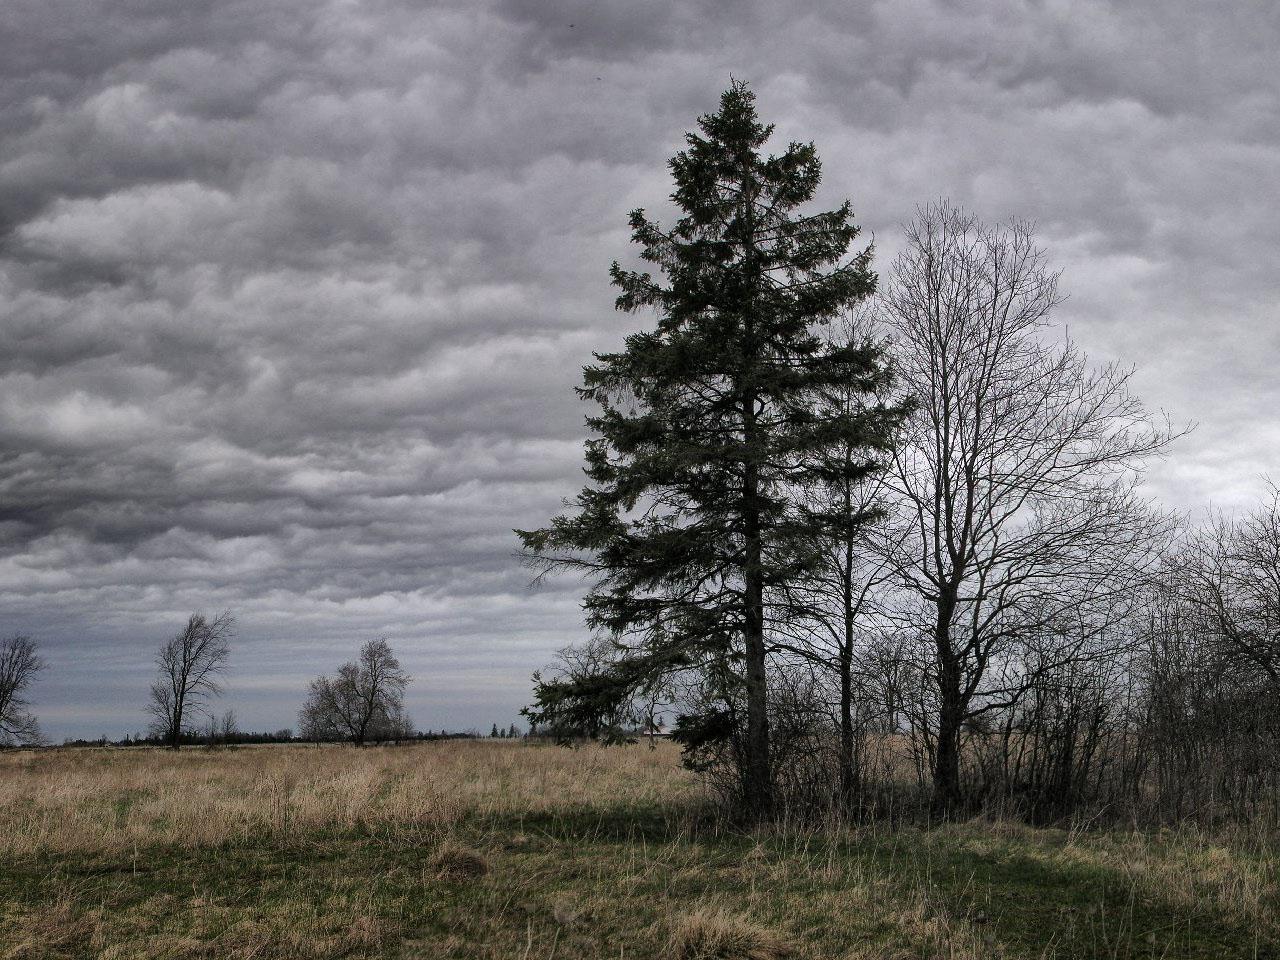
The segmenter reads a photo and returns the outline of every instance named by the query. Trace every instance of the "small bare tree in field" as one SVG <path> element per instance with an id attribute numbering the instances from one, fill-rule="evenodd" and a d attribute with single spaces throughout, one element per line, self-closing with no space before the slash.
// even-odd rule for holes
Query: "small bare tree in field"
<path id="1" fill-rule="evenodd" d="M 184 629 L 160 647 L 156 660 L 159 678 L 151 687 L 149 711 L 152 717 L 152 732 L 174 750 L 180 749 L 182 735 L 189 727 L 193 719 L 203 713 L 209 699 L 220 694 L 219 676 L 225 668 L 230 652 L 230 639 L 233 634 L 234 619 L 229 612 L 224 612 L 210 620 L 201 614 L 193 614 Z"/>
<path id="2" fill-rule="evenodd" d="M 1142 460 L 1170 442 L 1170 430 L 1153 424 L 1127 386 L 1132 372 L 1113 365 L 1093 369 L 1070 341 L 1051 347 L 1041 339 L 1050 313 L 1059 302 L 1058 281 L 1025 223 L 990 228 L 946 202 L 923 208 L 908 229 L 907 248 L 897 257 L 883 298 L 884 318 L 895 340 L 899 377 L 917 405 L 898 446 L 891 482 L 896 488 L 901 531 L 892 539 L 894 567 L 912 602 L 905 606 L 906 625 L 926 645 L 933 719 L 928 728 L 936 811 L 950 813 L 962 801 L 961 744 L 963 730 L 986 711 L 1008 708 L 1025 692 L 1029 662 L 1040 672 L 1108 654 L 1098 645 L 1103 634 L 1080 610 L 1120 607 L 1160 543 L 1161 525 L 1134 490 Z"/>
<path id="3" fill-rule="evenodd" d="M 322 676 L 311 682 L 308 696 L 299 714 L 301 733 L 305 738 L 319 741 L 349 740 L 359 746 L 370 740 L 404 739 L 411 732 L 411 721 L 405 713 L 403 701 L 406 688 L 411 679 L 403 670 L 384 637 L 364 643 L 357 660 L 343 665 L 334 677 Z"/>
<path id="4" fill-rule="evenodd" d="M 228 710 L 220 717 L 213 713 L 209 713 L 205 734 L 208 746 L 212 747 L 220 744 L 230 744 L 234 738 L 240 735 L 239 725 L 234 711 Z"/>
<path id="5" fill-rule="evenodd" d="M 36 643 L 28 636 L 16 635 L 0 642 L 0 745 L 40 742 L 41 737 L 38 725 L 34 717 L 27 710 L 28 702 L 22 694 L 44 665 L 36 650 Z"/>

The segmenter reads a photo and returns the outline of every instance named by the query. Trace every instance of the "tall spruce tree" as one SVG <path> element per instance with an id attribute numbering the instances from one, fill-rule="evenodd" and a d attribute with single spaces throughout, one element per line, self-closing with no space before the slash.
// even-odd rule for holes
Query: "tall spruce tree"
<path id="1" fill-rule="evenodd" d="M 597 354 L 578 393 L 601 409 L 586 421 L 594 436 L 586 442 L 587 484 L 566 513 L 537 531 L 518 531 L 529 560 L 545 569 L 576 568 L 590 573 L 594 583 L 584 602 L 588 625 L 615 638 L 621 654 L 609 669 L 584 679 L 538 680 L 529 716 L 537 724 L 586 726 L 634 692 L 677 670 L 699 670 L 726 707 L 681 723 L 691 736 L 735 733 L 742 742 L 739 776 L 745 813 L 758 819 L 772 812 L 768 694 L 771 619 L 786 616 L 783 589 L 819 565 L 822 539 L 849 525 L 838 504 L 824 511 L 798 493 L 817 471 L 858 477 L 880 467 L 874 458 L 831 458 L 826 452 L 851 443 L 870 452 L 886 448 L 898 414 L 872 402 L 851 412 L 836 412 L 816 399 L 837 385 L 873 394 L 888 376 L 882 354 L 866 344 L 833 345 L 819 333 L 822 325 L 875 291 L 869 248 L 847 255 L 858 232 L 848 202 L 831 211 L 802 215 L 796 209 L 814 196 L 822 171 L 813 144 L 792 143 L 779 156 L 761 155 L 774 127 L 760 123 L 747 84 L 735 81 L 669 164 L 676 185 L 672 198 L 684 213 L 668 231 L 636 209 L 629 220 L 642 257 L 659 268 L 665 279 L 612 266 L 619 310 L 657 309 L 657 328 L 627 336 L 622 353 Z"/>

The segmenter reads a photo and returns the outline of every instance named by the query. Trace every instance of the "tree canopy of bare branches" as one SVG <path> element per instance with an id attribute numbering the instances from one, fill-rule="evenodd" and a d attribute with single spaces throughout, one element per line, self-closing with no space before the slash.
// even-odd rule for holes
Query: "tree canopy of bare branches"
<path id="1" fill-rule="evenodd" d="M 36 675 L 45 665 L 38 655 L 35 642 L 29 637 L 17 634 L 0 642 L 0 744 L 21 744 L 37 742 L 41 739 L 39 727 L 35 719 L 28 711 L 28 702 L 23 695 Z"/>
<path id="2" fill-rule="evenodd" d="M 1204 633 L 1213 639 L 1217 660 L 1224 670 L 1263 677 L 1274 695 L 1280 696 L 1280 489 L 1272 485 L 1269 502 L 1243 518 L 1234 519 L 1218 516 L 1189 543 L 1182 557 L 1186 598 L 1199 616 Z"/>
<path id="3" fill-rule="evenodd" d="M 1097 653 L 1095 624 L 1080 612 L 1090 605 L 1100 611 L 1123 598 L 1136 573 L 1156 554 L 1162 525 L 1134 489 L 1142 461 L 1166 447 L 1172 432 L 1154 423 L 1128 388 L 1131 372 L 1110 364 L 1094 369 L 1069 340 L 1052 347 L 1042 339 L 1048 316 L 1060 300 L 1057 278 L 1025 222 L 992 227 L 945 202 L 922 208 L 907 230 L 907 247 L 896 259 L 882 299 L 884 319 L 895 340 L 898 373 L 918 406 L 898 446 L 892 478 L 900 501 L 899 532 L 892 540 L 895 569 L 915 604 L 907 610 L 909 628 L 924 640 L 936 699 L 932 738 L 935 803 L 944 812 L 961 802 L 960 741 L 964 724 L 985 710 L 1009 705 L 1025 689 L 1025 664 L 1034 659 L 1040 670 Z M 1033 658 L 1019 648 L 1041 642 Z"/>
<path id="4" fill-rule="evenodd" d="M 204 714 L 208 700 L 221 693 L 219 678 L 226 666 L 230 653 L 230 641 L 234 631 L 234 617 L 227 611 L 209 620 L 202 614 L 192 614 L 184 629 L 161 646 L 156 658 L 159 679 L 151 686 L 149 710 L 152 717 L 152 732 L 175 750 L 180 748 L 183 734 L 189 732 L 193 721 Z"/>
<path id="5" fill-rule="evenodd" d="M 404 709 L 404 693 L 411 678 L 403 670 L 385 637 L 364 643 L 356 660 L 343 665 L 334 677 L 321 676 L 311 682 L 307 698 L 299 714 L 301 733 L 306 738 L 320 741 L 349 740 L 359 746 L 366 742 L 405 738 L 411 730 L 411 722 Z"/>

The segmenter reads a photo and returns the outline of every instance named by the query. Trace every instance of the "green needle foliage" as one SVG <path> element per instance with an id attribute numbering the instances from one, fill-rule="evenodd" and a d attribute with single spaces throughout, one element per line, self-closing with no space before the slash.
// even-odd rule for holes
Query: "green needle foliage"
<path id="1" fill-rule="evenodd" d="M 848 201 L 835 210 L 804 215 L 797 212 L 819 186 L 821 166 L 812 144 L 792 143 L 778 156 L 760 154 L 774 127 L 760 123 L 749 87 L 736 81 L 669 164 L 676 186 L 672 198 L 684 213 L 669 231 L 636 209 L 630 221 L 642 258 L 658 267 L 663 277 L 611 267 L 620 311 L 657 310 L 657 328 L 629 335 L 621 353 L 598 354 L 577 392 L 600 409 L 586 420 L 594 436 L 586 443 L 587 484 L 567 512 L 539 531 L 518 531 L 529 560 L 545 569 L 575 568 L 589 573 L 594 583 L 584 602 L 589 627 L 615 638 L 620 653 L 609 669 L 574 678 L 538 680 L 530 718 L 543 725 L 597 730 L 626 698 L 675 672 L 694 671 L 719 707 L 680 719 L 687 746 L 717 737 L 737 736 L 743 805 L 749 816 L 768 816 L 772 805 L 767 704 L 770 624 L 787 614 L 784 589 L 820 564 L 822 537 L 847 534 L 850 520 L 835 502 L 829 511 L 800 495 L 806 486 L 856 480 L 882 468 L 877 453 L 887 450 L 901 412 L 874 401 L 890 377 L 883 355 L 868 343 L 832 344 L 821 327 L 874 292 L 870 247 L 847 256 L 858 233 Z M 870 402 L 840 409 L 822 401 L 835 390 L 864 393 Z M 851 458 L 832 454 L 851 445 L 867 454 Z"/>

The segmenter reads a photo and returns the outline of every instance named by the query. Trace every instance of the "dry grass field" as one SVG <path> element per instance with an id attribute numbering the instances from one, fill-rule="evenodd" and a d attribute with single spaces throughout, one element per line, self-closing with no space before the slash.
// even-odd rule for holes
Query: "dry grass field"
<path id="1" fill-rule="evenodd" d="M 517 741 L 452 741 L 395 748 L 275 747 L 180 751 L 90 749 L 0 753 L 0 958 L 262 958 L 401 957 L 525 960 L 855 958 L 1280 958 L 1280 844 L 1261 833 L 1212 838 L 1188 832 L 1137 833 L 1040 830 L 978 821 L 939 829 L 885 828 L 772 829 L 744 835 L 714 818 L 671 746 L 567 749 Z"/>

